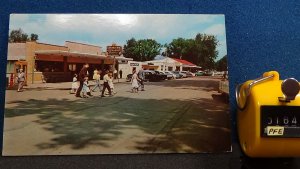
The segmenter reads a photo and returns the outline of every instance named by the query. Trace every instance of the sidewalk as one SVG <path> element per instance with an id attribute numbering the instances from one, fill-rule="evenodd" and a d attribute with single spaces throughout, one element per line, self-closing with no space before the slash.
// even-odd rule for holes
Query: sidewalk
<path id="1" fill-rule="evenodd" d="M 66 82 L 50 83 L 45 83 L 37 82 L 33 84 L 28 84 L 28 85 L 23 87 L 26 89 L 52 89 L 67 90 L 71 89 L 72 83 L 73 82 Z M 125 83 L 126 81 L 126 79 L 124 78 L 122 79 L 116 79 L 114 80 L 114 84 L 121 83 Z M 90 86 L 94 86 L 95 84 L 96 83 L 92 80 L 89 81 Z"/>

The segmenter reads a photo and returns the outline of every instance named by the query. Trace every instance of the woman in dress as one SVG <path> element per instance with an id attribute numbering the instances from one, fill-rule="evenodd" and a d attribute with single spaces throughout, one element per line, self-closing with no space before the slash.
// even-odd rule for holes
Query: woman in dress
<path id="1" fill-rule="evenodd" d="M 131 81 L 132 85 L 132 91 L 133 93 L 137 93 L 138 91 L 139 86 L 138 81 L 139 79 L 137 74 L 135 70 L 134 69 Z"/>

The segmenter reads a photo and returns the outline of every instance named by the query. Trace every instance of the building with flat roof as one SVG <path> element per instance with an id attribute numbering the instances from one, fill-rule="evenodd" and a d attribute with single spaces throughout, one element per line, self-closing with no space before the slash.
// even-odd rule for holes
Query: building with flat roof
<path id="1" fill-rule="evenodd" d="M 186 60 L 174 58 L 172 58 L 172 59 L 181 64 L 180 71 L 185 71 L 196 72 L 196 71 L 201 69 L 201 67 L 194 64 Z"/>
<path id="2" fill-rule="evenodd" d="M 16 74 L 20 68 L 24 68 L 27 75 L 27 83 L 41 82 L 43 79 L 47 82 L 56 82 L 71 81 L 72 77 L 75 73 L 79 73 L 84 63 L 90 63 L 89 73 L 92 78 L 93 69 L 110 69 L 111 71 L 113 65 L 115 65 L 115 69 L 118 69 L 118 64 L 117 60 L 133 60 L 129 58 L 121 58 L 113 56 L 110 56 L 103 54 L 102 48 L 99 46 L 75 42 L 70 41 L 66 41 L 64 45 L 56 45 L 44 43 L 35 42 L 17 43 L 8 43 L 8 56 L 7 73 L 10 74 L 12 73 Z M 26 65 L 22 67 L 18 64 L 20 60 L 24 61 Z"/>
<path id="3" fill-rule="evenodd" d="M 14 73 L 14 66 L 15 62 L 22 60 L 26 60 L 26 47 L 25 43 L 10 43 L 8 46 L 7 62 L 6 73 Z"/>
<path id="4" fill-rule="evenodd" d="M 156 68 L 152 70 L 165 71 L 187 71 L 194 72 L 197 70 L 201 69 L 201 67 L 194 64 L 188 61 L 181 59 L 172 58 L 168 57 L 165 57 L 165 58 L 157 60 L 147 61 L 145 62 L 149 65 L 153 65 L 150 67 L 154 67 Z M 145 66 L 145 68 L 148 67 L 150 66 Z"/>

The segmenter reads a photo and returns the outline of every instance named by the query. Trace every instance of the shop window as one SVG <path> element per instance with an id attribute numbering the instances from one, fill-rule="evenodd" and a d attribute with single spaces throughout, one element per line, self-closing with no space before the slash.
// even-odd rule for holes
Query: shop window
<path id="1" fill-rule="evenodd" d="M 76 71 L 76 64 L 69 64 L 69 71 Z"/>
<path id="2" fill-rule="evenodd" d="M 35 67 L 36 71 L 47 72 L 59 72 L 63 71 L 63 62 L 59 62 L 45 61 L 36 61 L 36 63 Z"/>

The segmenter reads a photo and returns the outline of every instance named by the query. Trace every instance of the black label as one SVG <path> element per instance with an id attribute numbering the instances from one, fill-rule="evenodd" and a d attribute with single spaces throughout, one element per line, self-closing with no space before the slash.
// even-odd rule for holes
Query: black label
<path id="1" fill-rule="evenodd" d="M 282 137 L 287 138 L 300 137 L 300 106 L 261 106 L 261 136 L 264 137 Z"/>

